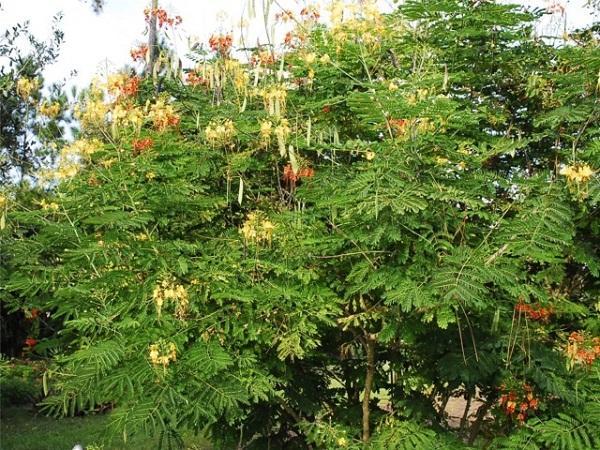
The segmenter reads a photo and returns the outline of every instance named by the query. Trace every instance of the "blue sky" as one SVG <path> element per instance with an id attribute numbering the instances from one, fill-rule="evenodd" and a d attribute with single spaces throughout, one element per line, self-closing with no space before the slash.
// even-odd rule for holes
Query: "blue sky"
<path id="1" fill-rule="evenodd" d="M 143 40 L 144 25 L 143 10 L 148 4 L 148 0 L 106 0 L 105 10 L 99 15 L 94 14 L 89 4 L 79 0 L 0 0 L 0 32 L 15 23 L 30 19 L 32 31 L 39 37 L 49 36 L 51 17 L 59 11 L 63 12 L 62 28 L 65 34 L 65 41 L 58 61 L 45 72 L 48 81 L 58 81 L 66 77 L 67 84 L 75 84 L 81 87 L 87 85 L 95 74 L 115 70 L 130 62 L 129 50 Z M 193 36 L 204 43 L 214 31 L 239 29 L 239 23 L 247 7 L 248 0 L 161 0 L 161 6 L 174 15 L 179 14 L 184 20 L 176 40 L 179 53 L 185 55 L 187 44 L 186 36 Z M 585 0 L 560 1 L 566 8 L 566 17 L 557 13 L 547 17 L 541 26 L 545 31 L 556 32 L 565 20 L 569 29 L 592 22 L 594 18 L 583 6 Z M 257 38 L 265 42 L 263 25 L 258 20 L 249 24 L 246 37 L 249 42 L 256 42 Z M 553 0 L 526 0 L 519 3 L 547 8 L 551 3 L 560 3 Z M 305 2 L 300 0 L 278 0 L 284 7 L 298 10 Z M 391 0 L 380 0 L 384 8 L 390 8 Z M 316 0 L 308 3 L 326 6 L 328 2 Z M 77 71 L 77 76 L 68 76 L 72 70 Z M 260 6 L 264 0 L 254 0 Z"/>

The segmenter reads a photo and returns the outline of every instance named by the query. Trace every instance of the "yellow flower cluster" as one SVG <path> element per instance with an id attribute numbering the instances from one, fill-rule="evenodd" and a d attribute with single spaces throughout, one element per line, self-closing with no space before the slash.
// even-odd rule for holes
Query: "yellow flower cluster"
<path id="1" fill-rule="evenodd" d="M 114 135 L 117 127 L 125 127 L 130 126 L 134 128 L 138 134 L 140 132 L 144 119 L 144 114 L 141 108 L 128 104 L 123 104 L 119 103 L 114 106 L 111 112 L 111 116 Z"/>
<path id="2" fill-rule="evenodd" d="M 102 143 L 97 139 L 79 139 L 62 149 L 59 156 L 58 167 L 57 169 L 49 173 L 50 177 L 58 180 L 70 178 L 76 175 L 82 166 L 82 161 L 89 158 L 93 153 L 102 147 Z"/>
<path id="3" fill-rule="evenodd" d="M 60 103 L 56 102 L 51 103 L 44 101 L 39 105 L 38 110 L 41 114 L 51 119 L 55 118 L 60 113 L 61 107 Z"/>
<path id="4" fill-rule="evenodd" d="M 560 170 L 560 174 L 566 177 L 569 183 L 586 183 L 593 176 L 595 172 L 589 165 L 585 164 L 577 164 L 579 165 L 567 166 Z"/>
<path id="5" fill-rule="evenodd" d="M 229 119 L 220 124 L 212 122 L 204 129 L 207 141 L 212 145 L 226 145 L 232 143 L 233 139 L 236 135 L 236 131 L 234 125 L 232 121 Z"/>
<path id="6" fill-rule="evenodd" d="M 177 353 L 177 349 L 175 344 L 171 342 L 167 344 L 163 340 L 158 342 L 150 345 L 149 348 L 149 359 L 153 365 L 162 365 L 165 369 L 172 361 L 176 361 Z"/>
<path id="7" fill-rule="evenodd" d="M 156 103 L 150 106 L 149 109 L 148 115 L 153 124 L 154 128 L 159 131 L 163 131 L 169 127 L 175 126 L 179 123 L 180 117 L 175 111 L 173 105 L 168 104 L 166 100 L 163 98 L 156 101 Z"/>
<path id="8" fill-rule="evenodd" d="M 316 60 L 316 54 L 313 52 L 312 52 L 304 55 L 303 59 L 306 64 L 308 65 L 312 65 Z"/>
<path id="9" fill-rule="evenodd" d="M 253 212 L 248 214 L 247 218 L 239 232 L 243 235 L 246 242 L 249 242 L 257 244 L 264 242 L 270 244 L 272 240 L 273 233 L 275 229 L 275 225 L 270 221 L 260 212 Z"/>
<path id="10" fill-rule="evenodd" d="M 115 73 L 109 75 L 106 84 L 106 88 L 109 94 L 116 96 L 118 96 L 129 78 L 129 76 L 124 73 Z"/>
<path id="11" fill-rule="evenodd" d="M 1 194 L 0 195 L 0 209 L 3 209 L 8 203 L 8 201 L 7 197 Z"/>
<path id="12" fill-rule="evenodd" d="M 286 141 L 289 135 L 291 130 L 290 131 L 289 123 L 287 119 L 281 119 L 280 123 L 277 126 L 274 131 L 275 135 L 277 139 L 279 150 L 282 157 L 286 155 L 286 146 L 285 148 Z"/>
<path id="13" fill-rule="evenodd" d="M 163 280 L 160 284 L 156 286 L 153 292 L 153 298 L 157 311 L 158 316 L 160 317 L 162 310 L 165 301 L 173 301 L 175 304 L 175 314 L 177 318 L 182 319 L 184 318 L 187 312 L 189 304 L 189 298 L 188 293 L 184 286 L 179 284 L 175 284 L 174 280 Z"/>
<path id="14" fill-rule="evenodd" d="M 45 201 L 47 200 L 43 199 L 38 203 L 42 208 L 44 210 L 51 210 L 56 211 L 59 209 L 59 205 L 57 203 L 53 202 L 47 202 Z"/>
<path id="15" fill-rule="evenodd" d="M 108 106 L 103 100 L 103 92 L 93 83 L 87 96 L 82 103 L 75 106 L 75 116 L 80 122 L 83 129 L 90 129 L 102 127 L 105 123 L 106 116 L 109 110 Z"/>
<path id="16" fill-rule="evenodd" d="M 17 92 L 19 96 L 25 100 L 29 98 L 39 87 L 39 80 L 36 78 L 32 79 L 24 77 L 18 79 L 16 85 Z"/>
<path id="17" fill-rule="evenodd" d="M 329 7 L 332 35 L 339 52 L 343 43 L 351 37 L 367 45 L 377 44 L 379 37 L 384 33 L 382 16 L 377 5 L 376 0 L 361 0 L 353 2 L 345 2 L 341 0 L 334 0 Z"/>
<path id="18" fill-rule="evenodd" d="M 407 94 L 405 98 L 408 104 L 413 105 L 417 103 L 425 100 L 429 97 L 431 93 L 428 89 L 417 89 L 415 92 Z"/>
<path id="19" fill-rule="evenodd" d="M 271 121 L 262 121 L 260 125 L 260 133 L 261 143 L 266 147 L 270 144 L 270 140 L 273 130 L 273 125 Z"/>
<path id="20" fill-rule="evenodd" d="M 95 138 L 91 139 L 87 139 L 83 138 L 75 141 L 71 144 L 65 147 L 61 151 L 61 158 L 78 157 L 88 157 L 90 156 L 102 147 L 102 142 Z"/>
<path id="21" fill-rule="evenodd" d="M 260 94 L 263 98 L 265 110 L 267 111 L 269 115 L 280 117 L 285 113 L 287 95 L 287 91 L 283 86 L 279 85 L 274 85 L 267 88 L 261 90 Z"/>

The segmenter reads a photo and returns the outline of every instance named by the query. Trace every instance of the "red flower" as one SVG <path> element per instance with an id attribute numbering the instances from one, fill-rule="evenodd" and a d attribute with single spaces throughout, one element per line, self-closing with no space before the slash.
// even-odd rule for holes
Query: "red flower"
<path id="1" fill-rule="evenodd" d="M 331 111 L 331 107 L 328 105 L 324 105 L 322 109 L 322 112 L 325 113 L 329 113 Z"/>
<path id="2" fill-rule="evenodd" d="M 36 308 L 32 308 L 30 311 L 31 317 L 33 319 L 37 318 L 39 316 L 40 312 L 40 310 Z"/>
<path id="3" fill-rule="evenodd" d="M 32 348 L 36 345 L 38 341 L 35 338 L 29 337 L 24 341 L 27 347 Z"/>

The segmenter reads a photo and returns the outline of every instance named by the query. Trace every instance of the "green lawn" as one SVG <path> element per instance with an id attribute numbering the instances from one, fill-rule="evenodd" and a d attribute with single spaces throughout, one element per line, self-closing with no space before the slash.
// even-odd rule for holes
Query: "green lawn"
<path id="1" fill-rule="evenodd" d="M 0 450 L 70 450 L 77 442 L 84 446 L 97 445 L 99 449 L 108 450 L 151 450 L 157 447 L 157 439 L 139 435 L 132 438 L 125 444 L 118 438 L 111 444 L 106 443 L 102 446 L 103 440 L 106 436 L 106 425 L 109 419 L 107 415 L 96 415 L 81 417 L 58 419 L 54 419 L 35 414 L 32 409 L 10 407 L 2 409 L 0 424 Z M 190 450 L 205 450 L 210 449 L 210 445 L 204 439 L 190 435 L 185 437 L 186 446 Z"/>

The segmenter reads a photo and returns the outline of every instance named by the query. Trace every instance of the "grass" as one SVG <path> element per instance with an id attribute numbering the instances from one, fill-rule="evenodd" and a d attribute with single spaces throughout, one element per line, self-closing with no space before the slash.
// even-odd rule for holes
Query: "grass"
<path id="1" fill-rule="evenodd" d="M 0 450 L 71 450 L 75 444 L 80 443 L 83 447 L 96 445 L 92 448 L 107 450 L 149 450 L 157 448 L 157 439 L 148 436 L 140 435 L 133 436 L 125 445 L 117 436 L 111 444 L 106 442 L 106 427 L 110 418 L 106 415 L 92 415 L 81 417 L 55 419 L 39 415 L 32 408 L 14 407 L 2 408 L 0 420 Z M 205 439 L 191 435 L 183 435 L 187 450 L 207 450 L 211 448 Z"/>

